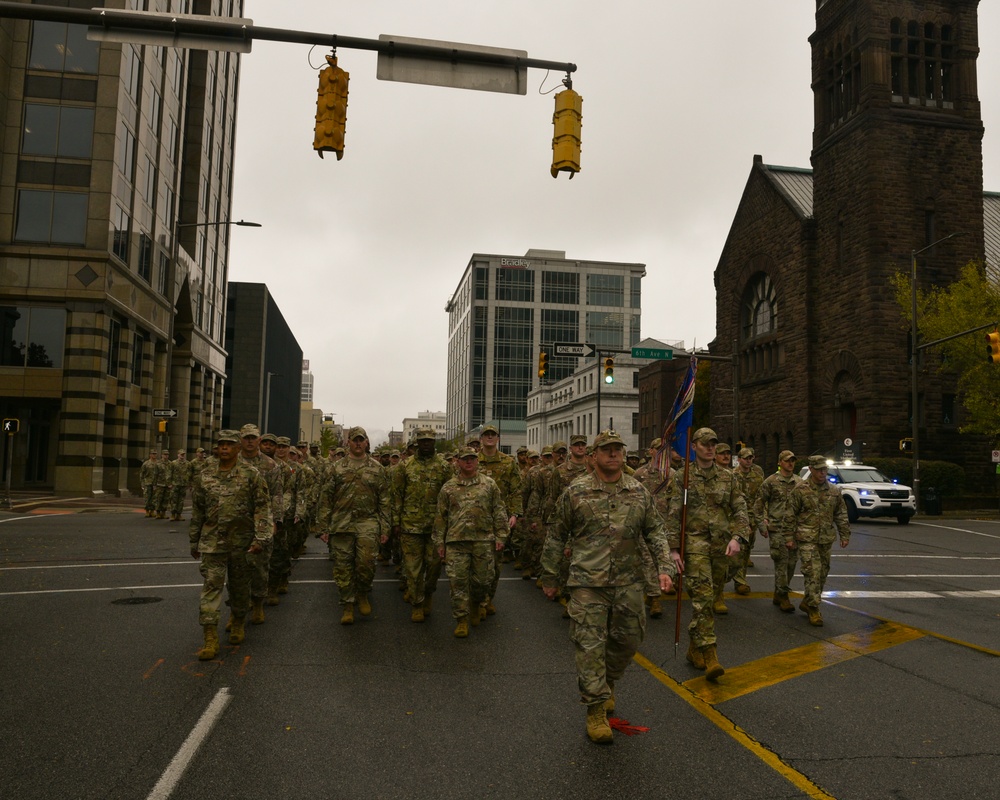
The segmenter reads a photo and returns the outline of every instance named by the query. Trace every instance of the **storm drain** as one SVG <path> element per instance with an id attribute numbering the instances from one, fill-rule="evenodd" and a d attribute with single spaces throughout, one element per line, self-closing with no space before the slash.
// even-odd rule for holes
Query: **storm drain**
<path id="1" fill-rule="evenodd" d="M 130 597 L 128 598 L 124 598 L 113 600 L 111 604 L 124 605 L 136 605 L 160 602 L 163 598 L 159 597 Z"/>

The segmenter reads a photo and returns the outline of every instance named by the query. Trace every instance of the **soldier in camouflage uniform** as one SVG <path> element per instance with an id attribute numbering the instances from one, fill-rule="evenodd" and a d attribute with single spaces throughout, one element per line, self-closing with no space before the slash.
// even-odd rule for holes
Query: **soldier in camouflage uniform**
<path id="1" fill-rule="evenodd" d="M 457 453 L 458 474 L 443 485 L 438 497 L 433 542 L 440 558 L 444 559 L 450 583 L 452 608 L 456 623 L 454 635 L 462 639 L 469 634 L 469 625 L 477 625 L 485 615 L 487 599 L 495 588 L 494 575 L 498 567 L 494 554 L 502 551 L 510 529 L 509 518 L 499 486 L 493 479 L 479 471 L 477 453 L 471 448 L 463 448 Z"/>
<path id="2" fill-rule="evenodd" d="M 321 463 L 314 459 L 310 462 L 306 460 L 303 449 L 289 447 L 289 459 L 298 469 L 295 479 L 295 491 L 296 513 L 289 536 L 289 547 L 293 559 L 301 558 L 306 549 L 306 545 L 313 519 L 318 513 L 320 483 L 316 475 Z"/>
<path id="3" fill-rule="evenodd" d="M 645 634 L 645 621 L 643 568 L 637 542 L 644 538 L 660 565 L 661 590 L 671 589 L 674 564 L 660 517 L 648 492 L 639 482 L 624 473 L 624 444 L 615 431 L 603 431 L 596 437 L 595 473 L 574 481 L 560 496 L 543 554 L 543 588 L 550 600 L 557 595 L 561 564 L 567 549 L 571 552 L 567 586 L 569 590 L 570 638 L 575 643 L 577 675 L 582 702 L 587 705 L 587 733 L 593 742 L 612 742 L 612 733 L 606 715 L 615 708 L 614 686 L 626 670 Z"/>
<path id="4" fill-rule="evenodd" d="M 796 456 L 791 450 L 785 450 L 778 455 L 778 471 L 765 479 L 757 496 L 754 516 L 760 521 L 762 535 L 769 540 L 770 553 L 774 566 L 774 591 L 772 602 L 784 612 L 793 614 L 794 608 L 789 599 L 789 585 L 794 575 L 798 554 L 797 549 L 787 547 L 787 537 L 790 493 L 801 479 L 794 471 Z"/>
<path id="5" fill-rule="evenodd" d="M 292 553 L 294 546 L 292 539 L 294 526 L 302 509 L 298 492 L 298 485 L 301 467 L 289 458 L 290 441 L 289 437 L 278 437 L 270 433 L 265 433 L 260 439 L 261 452 L 273 458 L 281 471 L 282 477 L 282 499 L 283 519 L 276 525 L 268 571 L 267 605 L 274 606 L 280 604 L 279 595 L 287 594 L 291 568 Z"/>
<path id="6" fill-rule="evenodd" d="M 823 626 L 823 620 L 819 610 L 823 588 L 830 569 L 831 552 L 834 540 L 839 537 L 841 548 L 847 547 L 851 533 L 847 511 L 840 488 L 827 480 L 826 457 L 815 455 L 809 458 L 809 477 L 794 486 L 789 497 L 789 513 L 786 521 L 787 547 L 798 549 L 804 583 L 804 596 L 799 608 L 807 613 L 811 626 Z"/>
<path id="7" fill-rule="evenodd" d="M 716 449 L 716 456 L 715 460 L 717 465 L 721 468 L 732 470 L 732 457 L 730 445 L 724 442 L 718 442 Z"/>
<path id="8" fill-rule="evenodd" d="M 652 454 L 661 446 L 662 440 L 658 437 L 649 445 L 650 459 L 635 471 L 634 476 L 650 493 L 661 516 L 666 516 L 671 484 L 669 460 L 665 465 L 665 475 L 661 474 L 652 464 Z M 658 619 L 663 615 L 662 598 L 658 580 L 658 569 L 655 559 L 646 547 L 640 542 L 646 578 L 646 601 L 652 618 Z"/>
<path id="9" fill-rule="evenodd" d="M 478 454 L 478 469 L 481 474 L 491 477 L 497 484 L 500 489 L 502 499 L 509 516 L 509 529 L 514 527 L 523 512 L 521 493 L 521 475 L 515 458 L 499 451 L 498 447 L 500 438 L 499 430 L 491 424 L 483 427 L 481 434 L 481 447 Z M 503 557 L 503 548 L 495 551 L 496 566 L 491 587 L 487 594 L 485 609 L 487 615 L 496 614 L 494 599 L 498 587 Z"/>
<path id="10" fill-rule="evenodd" d="M 523 482 L 522 507 L 525 513 L 523 520 L 525 529 L 521 558 L 523 567 L 522 575 L 524 579 L 536 579 L 540 574 L 540 561 L 545 532 L 544 523 L 540 516 L 544 495 L 543 471 L 547 471 L 552 461 L 552 448 L 547 444 L 531 465 Z"/>
<path id="11" fill-rule="evenodd" d="M 756 514 L 756 504 L 760 489 L 764 481 L 763 470 L 754 463 L 755 454 L 752 448 L 744 447 L 738 452 L 738 466 L 732 471 L 738 481 L 746 503 L 750 528 L 748 543 L 735 558 L 733 576 L 736 594 L 749 595 L 751 590 L 746 578 L 746 572 L 750 562 L 751 553 L 756 541 L 756 532 L 759 526 L 759 520 Z"/>
<path id="12" fill-rule="evenodd" d="M 228 584 L 228 603 L 230 607 L 230 643 L 239 645 L 245 638 L 244 620 L 250 604 L 251 570 L 247 555 L 262 552 L 271 540 L 273 524 L 266 484 L 256 469 L 238 460 L 240 437 L 236 431 L 223 429 L 218 436 L 219 459 L 198 474 L 192 493 L 192 517 L 189 530 L 190 550 L 193 558 L 201 560 L 200 571 L 204 579 L 200 600 L 199 623 L 203 626 L 204 644 L 198 655 L 200 661 L 215 658 L 219 649 L 218 627 L 222 588 Z"/>
<path id="13" fill-rule="evenodd" d="M 241 446 L 239 460 L 257 468 L 266 482 L 271 503 L 271 521 L 276 525 L 283 519 L 283 482 L 281 470 L 275 461 L 260 451 L 260 432 L 256 424 L 248 423 L 240 428 Z M 269 567 L 273 539 L 269 539 L 266 545 L 259 551 L 247 556 L 252 570 L 252 600 L 251 623 L 262 624 L 265 620 L 263 607 L 268 593 Z"/>
<path id="14" fill-rule="evenodd" d="M 157 451 L 152 450 L 148 458 L 142 465 L 140 469 L 140 482 L 143 492 L 145 503 L 145 514 L 147 518 L 155 517 L 155 489 L 156 473 L 159 468 Z"/>
<path id="15" fill-rule="evenodd" d="M 416 454 L 397 465 L 392 474 L 392 529 L 400 538 L 403 570 L 407 586 L 405 596 L 412 605 L 411 621 L 420 623 L 431 610 L 432 598 L 441 570 L 441 561 L 432 543 L 432 533 L 437 507 L 437 496 L 442 486 L 455 475 L 453 470 L 443 458 L 435 452 L 436 433 L 432 428 L 419 428 L 415 434 L 417 449 Z"/>
<path id="16" fill-rule="evenodd" d="M 692 602 L 692 617 L 688 630 L 690 638 L 687 660 L 698 669 L 705 669 L 707 679 L 715 681 L 725 672 L 717 657 L 713 610 L 715 584 L 725 584 L 731 558 L 738 553 L 749 537 L 749 523 L 745 501 L 731 470 L 719 467 L 716 462 L 715 448 L 718 438 L 711 428 L 699 428 L 692 437 L 695 459 L 689 468 L 687 502 L 685 550 L 680 568 L 685 574 L 685 583 Z M 673 472 L 671 494 L 665 521 L 672 551 L 677 552 L 680 545 L 681 519 L 685 496 L 683 470 Z"/>
<path id="17" fill-rule="evenodd" d="M 165 519 L 170 497 L 170 486 L 172 478 L 172 467 L 168 450 L 162 450 L 158 462 L 158 468 L 155 475 L 154 502 L 155 518 L 160 519 Z"/>
<path id="18" fill-rule="evenodd" d="M 355 425 L 348 433 L 349 455 L 331 468 L 321 490 L 319 529 L 326 535 L 333 562 L 333 577 L 338 586 L 343 613 L 340 622 L 345 625 L 353 623 L 355 603 L 362 617 L 371 614 L 370 595 L 374 578 L 376 557 L 380 539 L 387 538 L 390 525 L 390 507 L 389 486 L 385 469 L 366 452 L 369 441 L 365 429 Z"/>
<path id="19" fill-rule="evenodd" d="M 559 496 L 574 480 L 587 474 L 586 456 L 588 448 L 587 437 L 581 434 L 570 436 L 569 457 L 559 459 L 559 453 L 565 453 L 566 446 L 562 443 L 556 443 L 554 449 L 560 462 L 555 465 L 550 472 L 547 484 L 543 512 L 543 516 L 548 526 L 553 524 Z M 568 612 L 564 610 L 568 603 L 569 593 L 562 590 L 569 572 L 569 559 L 565 557 L 560 574 L 560 586 L 559 601 L 564 607 L 563 618 L 569 618 Z M 628 472 L 623 465 L 623 471 Z"/>
<path id="20" fill-rule="evenodd" d="M 538 556 L 540 566 L 544 543 L 548 537 L 548 527 L 551 510 L 548 505 L 549 490 L 556 468 L 564 462 L 567 454 L 567 444 L 563 441 L 556 441 L 551 448 L 551 457 L 546 464 L 543 447 L 543 465 L 536 477 L 536 485 L 533 489 L 531 500 L 532 505 L 527 511 L 528 516 L 539 521 L 537 525 L 541 532 L 537 534 L 540 540 Z M 538 569 L 538 575 L 542 574 Z"/>
<path id="21" fill-rule="evenodd" d="M 170 503 L 172 520 L 181 521 L 185 498 L 193 476 L 193 463 L 186 460 L 186 451 L 179 450 L 175 461 L 170 464 L 171 470 L 171 496 Z"/>

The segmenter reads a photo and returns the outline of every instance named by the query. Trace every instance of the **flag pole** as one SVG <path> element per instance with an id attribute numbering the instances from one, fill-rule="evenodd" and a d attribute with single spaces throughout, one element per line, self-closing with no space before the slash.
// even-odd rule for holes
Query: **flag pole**
<path id="1" fill-rule="evenodd" d="M 684 562 L 685 555 L 687 506 L 689 482 L 689 470 L 691 447 L 691 430 L 693 426 L 689 425 L 686 434 L 683 481 L 683 491 L 680 524 L 680 536 L 679 549 L 682 565 Z M 676 584 L 675 640 L 674 645 L 674 655 L 676 659 L 680 638 L 681 614 L 681 608 L 683 585 L 683 571 L 679 569 Z"/>

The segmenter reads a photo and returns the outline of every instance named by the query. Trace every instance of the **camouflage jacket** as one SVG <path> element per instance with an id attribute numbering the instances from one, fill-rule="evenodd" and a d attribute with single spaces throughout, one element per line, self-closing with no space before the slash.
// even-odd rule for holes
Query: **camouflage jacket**
<path id="1" fill-rule="evenodd" d="M 398 464 L 392 474 L 392 524 L 400 526 L 403 533 L 431 535 L 437 507 L 437 496 L 442 486 L 455 475 L 453 469 L 439 453 L 425 459 L 414 456 Z"/>
<path id="2" fill-rule="evenodd" d="M 685 552 L 690 553 L 722 555 L 734 534 L 749 540 L 749 521 L 744 497 L 731 470 L 712 465 L 704 470 L 693 463 L 689 467 L 687 502 Z M 684 495 L 684 470 L 675 470 L 671 478 L 672 484 L 665 523 L 672 550 L 680 547 L 681 519 Z"/>
<path id="3" fill-rule="evenodd" d="M 786 532 L 793 533 L 796 541 L 802 543 L 831 544 L 838 536 L 843 541 L 849 541 L 851 532 L 846 508 L 840 488 L 826 480 L 818 484 L 810 479 L 805 479 L 796 484 L 789 494 L 789 514 L 785 521 Z"/>
<path id="4" fill-rule="evenodd" d="M 170 469 L 170 476 L 168 480 L 169 484 L 175 488 L 186 487 L 192 482 L 193 476 L 193 463 L 185 459 L 168 462 Z"/>
<path id="5" fill-rule="evenodd" d="M 379 537 L 382 533 L 388 534 L 390 522 L 390 497 L 388 480 L 384 468 L 373 458 L 366 456 L 360 459 L 346 457 L 337 462 L 328 472 L 326 480 L 321 489 L 318 528 L 321 533 L 346 533 Z"/>
<path id="6" fill-rule="evenodd" d="M 623 474 L 615 484 L 604 483 L 596 475 L 580 476 L 560 495 L 542 555 L 543 586 L 551 588 L 557 585 L 559 570 L 566 549 L 570 549 L 568 586 L 623 586 L 644 582 L 644 573 L 639 538 L 644 538 L 662 573 L 674 576 L 674 567 L 662 520 L 648 491 L 633 477 Z"/>
<path id="7" fill-rule="evenodd" d="M 553 468 L 547 484 L 542 514 L 543 519 L 547 522 L 551 522 L 555 511 L 558 499 L 562 493 L 573 481 L 587 473 L 585 463 L 575 463 L 568 457 L 563 463 Z"/>
<path id="8" fill-rule="evenodd" d="M 283 482 L 281 470 L 276 462 L 268 456 L 260 452 L 252 459 L 246 459 L 242 452 L 238 456 L 239 460 L 256 468 L 264 478 L 268 488 L 268 493 L 271 500 L 271 511 L 274 522 L 282 522 L 284 517 L 283 494 Z"/>
<path id="9" fill-rule="evenodd" d="M 527 478 L 529 486 L 526 492 L 523 508 L 526 516 L 529 520 L 541 522 L 547 484 L 547 477 L 551 469 L 551 465 L 538 464 L 530 469 Z"/>
<path id="10" fill-rule="evenodd" d="M 155 485 L 155 480 L 156 472 L 160 462 L 148 459 L 142 463 L 140 470 L 140 484 L 144 487 Z"/>
<path id="11" fill-rule="evenodd" d="M 786 478 L 779 471 L 765 478 L 755 500 L 754 515 L 761 525 L 767 525 L 767 530 L 779 533 L 787 529 L 786 521 L 790 513 L 789 501 L 790 493 L 802 479 L 794 473 Z"/>
<path id="12" fill-rule="evenodd" d="M 447 542 L 469 541 L 506 542 L 509 516 L 498 484 L 489 476 L 478 474 L 469 479 L 454 477 L 444 484 L 438 496 L 433 535 L 433 546 L 438 550 Z"/>
<path id="13" fill-rule="evenodd" d="M 189 531 L 190 545 L 207 554 L 247 548 L 253 540 L 265 545 L 272 539 L 273 526 L 267 484 L 257 470 L 243 462 L 238 461 L 230 470 L 220 470 L 217 462 L 199 472 L 192 493 L 192 516 Z"/>
<path id="14" fill-rule="evenodd" d="M 673 485 L 671 480 L 672 470 L 665 479 L 661 478 L 660 473 L 652 467 L 651 461 L 646 464 L 637 469 L 634 475 L 635 479 L 642 483 L 653 497 L 658 511 L 665 517 Z"/>
<path id="15" fill-rule="evenodd" d="M 491 477 L 497 484 L 509 515 L 522 515 L 523 509 L 521 491 L 521 471 L 515 458 L 504 453 L 498 451 L 492 456 L 487 456 L 481 453 L 478 459 L 479 473 Z"/>
<path id="16" fill-rule="evenodd" d="M 739 468 L 733 469 L 733 474 L 737 481 L 743 494 L 746 503 L 749 522 L 751 530 L 756 530 L 760 521 L 756 512 L 756 501 L 761 487 L 764 481 L 763 470 L 754 463 L 748 473 L 744 474 Z"/>

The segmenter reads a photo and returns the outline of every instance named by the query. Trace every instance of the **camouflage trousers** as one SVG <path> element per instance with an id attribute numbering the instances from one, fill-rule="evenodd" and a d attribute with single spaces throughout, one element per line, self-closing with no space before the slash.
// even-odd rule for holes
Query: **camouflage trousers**
<path id="1" fill-rule="evenodd" d="M 251 571 L 251 595 L 253 600 L 264 600 L 268 594 L 269 568 L 273 545 L 272 541 L 268 541 L 260 553 L 245 555 Z"/>
<path id="2" fill-rule="evenodd" d="M 436 585 L 441 573 L 441 559 L 432 543 L 430 534 L 418 534 L 402 532 L 400 538 L 403 571 L 410 600 L 414 606 L 423 604 L 426 596 L 432 595 L 436 589 Z"/>
<path id="3" fill-rule="evenodd" d="M 803 604 L 808 608 L 818 609 L 826 579 L 830 571 L 832 544 L 832 543 L 799 543 L 798 548 L 804 584 L 804 597 Z"/>
<path id="4" fill-rule="evenodd" d="M 149 514 L 155 513 L 156 508 L 155 503 L 156 499 L 155 494 L 155 488 L 151 483 L 143 487 L 145 506 L 145 511 Z"/>
<path id="5" fill-rule="evenodd" d="M 713 606 L 716 586 L 722 587 L 728 581 L 731 567 L 731 559 L 722 554 L 716 555 L 705 553 L 685 553 L 683 583 L 692 602 L 692 618 L 688 628 L 689 635 L 695 647 L 700 648 L 716 643 Z"/>
<path id="6" fill-rule="evenodd" d="M 734 583 L 738 586 L 747 584 L 746 573 L 750 559 L 751 553 L 756 541 L 756 530 L 752 529 L 750 533 L 748 545 L 742 547 L 737 559 L 738 566 L 733 577 Z"/>
<path id="7" fill-rule="evenodd" d="M 306 542 L 309 534 L 309 523 L 303 519 L 296 523 L 291 523 L 288 536 L 288 547 L 290 553 L 293 559 Z"/>
<path id="8" fill-rule="evenodd" d="M 570 619 L 570 637 L 574 644 L 578 682 L 582 703 L 591 705 L 605 701 L 611 697 L 611 686 L 621 678 L 645 636 L 644 583 L 635 583 L 626 586 L 614 587 L 571 587 L 568 608 Z"/>
<path id="9" fill-rule="evenodd" d="M 268 594 L 274 594 L 281 583 L 288 580 L 291 570 L 291 544 L 292 532 L 290 524 L 284 523 L 277 526 L 273 535 L 271 556 L 268 563 Z"/>
<path id="10" fill-rule="evenodd" d="M 495 545 L 492 541 L 462 541 L 447 543 L 445 553 L 445 569 L 450 582 L 450 589 L 453 617 L 460 618 L 468 616 L 473 608 L 477 608 L 489 597 L 496 568 Z"/>
<path id="11" fill-rule="evenodd" d="M 230 552 L 210 553 L 201 553 L 200 572 L 204 580 L 200 596 L 199 613 L 199 625 L 218 625 L 220 614 L 222 589 L 228 584 L 228 603 L 233 617 L 244 619 L 250 605 L 250 590 L 251 572 L 246 553 L 241 548 Z"/>
<path id="12" fill-rule="evenodd" d="M 357 594 L 367 595 L 371 592 L 375 573 L 375 563 L 378 550 L 378 538 L 374 535 L 357 535 L 350 533 L 336 533 L 329 536 L 328 545 L 333 562 L 333 577 L 338 587 L 341 605 L 357 602 Z"/>
<path id="13" fill-rule="evenodd" d="M 171 514 L 178 517 L 182 514 L 187 493 L 187 485 L 170 488 L 170 506 Z"/>
<path id="14" fill-rule="evenodd" d="M 788 535 L 774 531 L 769 533 L 769 543 L 770 553 L 774 566 L 774 592 L 779 595 L 788 595 L 791 581 L 794 575 L 799 555 L 798 549 L 791 549 L 787 548 Z"/>
<path id="15" fill-rule="evenodd" d="M 169 501 L 170 487 L 158 485 L 154 487 L 154 496 L 153 500 L 154 510 L 157 514 L 166 514 Z"/>
<path id="16" fill-rule="evenodd" d="M 536 529 L 532 531 L 530 521 L 525 526 L 525 530 L 521 548 L 521 561 L 525 569 L 529 569 L 533 575 L 539 574 L 541 556 L 547 532 L 546 526 L 538 520 L 531 520 L 536 522 Z"/>
<path id="17" fill-rule="evenodd" d="M 639 549 L 642 562 L 644 586 L 646 595 L 650 597 L 654 597 L 659 598 L 661 594 L 659 579 L 659 569 L 655 558 L 649 550 L 645 540 L 641 538 L 639 540 Z"/>

